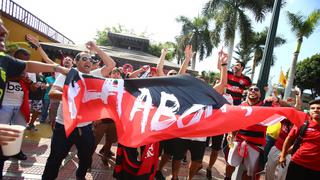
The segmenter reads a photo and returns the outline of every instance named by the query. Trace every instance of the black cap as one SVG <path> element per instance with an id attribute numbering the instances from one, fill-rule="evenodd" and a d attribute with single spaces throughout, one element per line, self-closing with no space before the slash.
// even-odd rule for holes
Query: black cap
<path id="1" fill-rule="evenodd" d="M 316 104 L 320 104 L 320 97 L 318 97 L 313 100 L 309 101 L 309 105 Z"/>

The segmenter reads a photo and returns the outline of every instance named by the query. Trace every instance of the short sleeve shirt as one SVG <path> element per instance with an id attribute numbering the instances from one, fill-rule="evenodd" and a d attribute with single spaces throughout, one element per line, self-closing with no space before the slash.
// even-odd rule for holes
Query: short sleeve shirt
<path id="1" fill-rule="evenodd" d="M 0 108 L 2 105 L 2 103 L 6 86 L 6 81 L 7 83 L 8 78 L 19 77 L 22 73 L 24 70 L 26 66 L 26 63 L 20 60 L 18 60 L 10 56 L 3 54 L 5 53 L 0 53 Z"/>
<path id="2" fill-rule="evenodd" d="M 60 101 L 60 102 L 57 113 L 56 122 L 57 122 L 64 125 L 63 112 L 62 101 Z M 53 85 L 53 86 L 57 86 L 63 88 L 66 77 L 65 75 L 60 74 L 57 78 Z M 95 76 L 99 76 L 102 77 L 101 70 L 102 69 L 96 69 L 98 70 L 91 71 L 90 74 Z M 80 123 L 76 126 L 78 127 L 82 127 L 85 126 L 89 124 L 91 124 L 91 122 L 86 122 L 88 123 Z"/>
<path id="3" fill-rule="evenodd" d="M 309 124 L 307 129 L 301 141 L 300 147 L 296 152 L 291 159 L 294 163 L 315 171 L 320 171 L 320 124 L 314 121 L 310 120 L 309 119 Z M 294 126 L 291 130 L 288 136 L 293 137 L 297 137 L 299 133 L 299 128 L 295 126 Z"/>

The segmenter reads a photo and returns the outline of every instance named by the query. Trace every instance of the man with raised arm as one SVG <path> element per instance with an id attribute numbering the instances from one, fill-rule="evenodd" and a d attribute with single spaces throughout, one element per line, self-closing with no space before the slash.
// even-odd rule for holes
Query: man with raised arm
<path id="1" fill-rule="evenodd" d="M 33 61 L 26 61 L 28 62 L 21 61 L 5 54 L 5 42 L 8 32 L 8 31 L 4 25 L 2 20 L 0 17 L 0 76 L 1 74 L 0 81 L 0 110 L 1 108 L 3 99 L 7 82 L 11 78 L 16 78 L 21 76 L 25 72 L 59 72 L 64 74 L 68 73 L 68 70 L 56 64 L 50 64 L 50 65 L 37 62 Z M 13 141 L 17 136 L 17 131 L 11 130 L 1 127 L 0 123 L 0 145 L 3 145 L 10 141 Z M 4 162 L 8 157 L 3 156 L 1 148 L 0 149 L 0 167 L 1 171 L 0 175 L 0 179 L 2 179 L 2 173 Z M 0 115 L 1 117 L 1 112 Z"/>
<path id="2" fill-rule="evenodd" d="M 71 133 L 69 137 L 66 137 L 64 126 L 64 122 L 63 111 L 62 103 L 60 103 L 56 119 L 56 122 L 52 138 L 50 155 L 49 155 L 42 178 L 43 180 L 50 179 L 55 179 L 58 175 L 59 168 L 63 160 L 67 155 L 72 145 L 76 145 L 78 150 L 79 166 L 77 170 L 76 175 L 77 179 L 84 179 L 88 168 L 90 167 L 92 155 L 93 150 L 95 141 L 92 129 L 92 123 L 82 123 L 78 124 L 76 129 Z M 83 73 L 90 73 L 90 74 L 102 77 L 106 74 L 109 74 L 111 67 L 115 65 L 115 62 L 110 58 L 92 42 L 88 42 L 86 45 L 89 50 L 97 52 L 99 56 L 107 62 L 109 66 L 104 68 L 91 71 L 92 63 L 91 56 L 85 52 L 81 52 L 76 55 L 75 59 L 77 70 Z M 49 95 L 51 99 L 62 100 L 62 96 L 64 83 L 66 77 L 63 75 L 59 75 L 52 87 Z"/>

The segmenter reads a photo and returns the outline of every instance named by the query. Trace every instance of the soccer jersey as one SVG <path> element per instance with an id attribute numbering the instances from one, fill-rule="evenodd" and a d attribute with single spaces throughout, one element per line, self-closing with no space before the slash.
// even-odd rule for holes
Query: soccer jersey
<path id="1" fill-rule="evenodd" d="M 235 76 L 233 72 L 229 71 L 228 70 L 227 80 L 228 78 L 227 85 L 227 91 L 225 91 L 233 97 L 234 103 L 235 105 L 239 105 L 239 103 L 238 104 L 236 103 L 235 102 L 239 102 L 240 101 L 242 97 L 243 91 L 248 88 L 251 84 L 252 83 L 250 78 L 246 76 L 243 75 L 243 74 L 239 77 Z"/>

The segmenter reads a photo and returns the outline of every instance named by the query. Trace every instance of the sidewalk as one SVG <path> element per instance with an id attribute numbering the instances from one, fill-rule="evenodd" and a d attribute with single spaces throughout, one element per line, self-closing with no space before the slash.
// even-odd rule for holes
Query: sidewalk
<path id="1" fill-rule="evenodd" d="M 33 132 L 25 131 L 25 135 L 22 147 L 23 152 L 29 157 L 26 161 L 11 160 L 6 161 L 3 172 L 5 180 L 11 180 L 28 179 L 32 180 L 41 179 L 45 164 L 50 152 L 51 132 L 52 134 L 51 127 L 47 124 L 37 124 L 38 131 Z M 97 154 L 94 154 L 92 168 L 91 172 L 87 172 L 86 179 L 101 179 L 106 180 L 113 179 L 112 174 L 113 172 L 114 158 L 110 160 L 110 168 L 105 167 Z M 76 148 L 74 146 L 64 162 L 59 172 L 58 180 L 75 180 L 75 173 L 77 166 Z M 225 162 L 221 152 L 212 170 L 213 179 L 222 180 L 224 177 Z M 210 148 L 207 148 L 203 163 L 203 167 L 193 179 L 196 180 L 202 180 L 206 179 L 206 172 L 205 170 L 209 162 Z M 179 178 L 183 180 L 187 179 L 188 171 L 188 164 L 182 164 L 180 172 Z M 169 180 L 171 172 L 171 162 L 169 162 L 164 169 L 163 173 L 167 178 Z M 98 144 L 97 153 L 102 146 L 102 144 Z M 116 146 L 113 146 L 111 151 L 116 152 Z M 188 155 L 188 163 L 190 160 L 190 155 Z"/>

